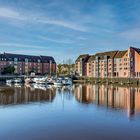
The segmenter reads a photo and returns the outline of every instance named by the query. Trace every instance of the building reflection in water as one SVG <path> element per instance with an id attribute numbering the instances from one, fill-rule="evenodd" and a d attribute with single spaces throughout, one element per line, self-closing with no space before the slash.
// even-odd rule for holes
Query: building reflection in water
<path id="1" fill-rule="evenodd" d="M 99 106 L 104 106 L 108 108 L 110 107 L 114 109 L 122 109 L 127 111 L 128 115 L 129 116 L 133 116 L 135 113 L 140 112 L 140 88 L 138 87 L 121 87 L 109 85 L 75 85 L 75 87 L 74 94 L 77 101 L 83 103 L 93 103 L 98 105 Z"/>
<path id="2" fill-rule="evenodd" d="M 1 92 L 0 95 L 0 105 L 17 104 L 19 104 L 31 102 L 41 102 L 45 101 L 52 102 L 55 97 L 56 94 L 55 89 L 48 89 L 44 90 L 40 89 L 36 89 L 31 87 L 22 86 L 20 87 L 12 87 L 6 92 Z"/>
<path id="3" fill-rule="evenodd" d="M 122 109 L 122 110 L 126 110 L 129 117 L 133 116 L 134 115 L 138 112 L 140 112 L 140 88 L 138 87 L 121 87 L 110 85 L 74 85 L 71 87 L 72 86 L 57 88 L 47 88 L 41 87 L 35 88 L 31 86 L 27 87 L 28 86 L 17 86 L 13 87 L 13 85 L 8 92 L 0 92 L 0 105 L 20 104 L 24 103 L 35 102 L 43 102 L 43 101 L 47 102 L 51 102 L 55 99 L 54 98 L 60 95 L 62 96 L 62 102 L 64 105 L 64 100 L 73 100 L 73 96 L 78 102 L 85 104 L 84 103 L 88 104 L 91 103 L 95 104 L 99 106 L 103 106 L 107 108 L 111 108 L 115 110 Z"/>

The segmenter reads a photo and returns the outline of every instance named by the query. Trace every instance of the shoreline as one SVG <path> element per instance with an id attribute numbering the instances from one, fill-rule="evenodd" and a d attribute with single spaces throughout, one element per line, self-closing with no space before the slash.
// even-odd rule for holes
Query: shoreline
<path id="1" fill-rule="evenodd" d="M 84 77 L 75 77 L 75 79 L 73 79 L 73 83 L 89 83 L 93 84 L 91 83 L 96 84 L 107 84 L 122 85 L 138 85 L 136 86 L 140 85 L 140 79 L 138 78 L 98 78 Z"/>

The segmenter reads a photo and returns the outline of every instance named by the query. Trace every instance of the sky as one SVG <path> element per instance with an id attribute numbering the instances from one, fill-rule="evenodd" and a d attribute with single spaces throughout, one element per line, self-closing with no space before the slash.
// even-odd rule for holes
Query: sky
<path id="1" fill-rule="evenodd" d="M 0 52 L 18 53 L 22 54 L 41 55 L 53 56 L 57 63 L 62 63 L 69 59 L 75 60 L 80 54 L 95 54 L 96 52 L 116 50 L 123 50 L 128 48 L 129 46 L 140 47 L 140 5 L 140 0 L 0 0 Z"/>

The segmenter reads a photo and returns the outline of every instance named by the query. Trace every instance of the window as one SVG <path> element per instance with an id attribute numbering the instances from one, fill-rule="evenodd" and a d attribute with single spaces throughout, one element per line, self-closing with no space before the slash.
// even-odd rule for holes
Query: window
<path id="1" fill-rule="evenodd" d="M 114 63 L 116 63 L 116 59 L 114 59 Z"/>
<path id="2" fill-rule="evenodd" d="M 14 58 L 14 61 L 17 62 L 19 60 L 16 58 Z"/>
<path id="3" fill-rule="evenodd" d="M 28 62 L 28 60 L 29 59 L 25 58 L 25 62 Z"/>

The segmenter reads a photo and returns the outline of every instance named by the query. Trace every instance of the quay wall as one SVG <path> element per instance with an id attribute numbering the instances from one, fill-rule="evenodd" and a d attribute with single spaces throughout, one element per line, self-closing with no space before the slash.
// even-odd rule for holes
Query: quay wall
<path id="1" fill-rule="evenodd" d="M 89 77 L 75 77 L 73 80 L 74 83 L 95 83 L 95 84 L 99 83 L 104 84 L 102 83 L 109 84 L 113 84 L 128 85 L 140 85 L 140 78 L 95 78 L 91 77 L 93 78 Z"/>

